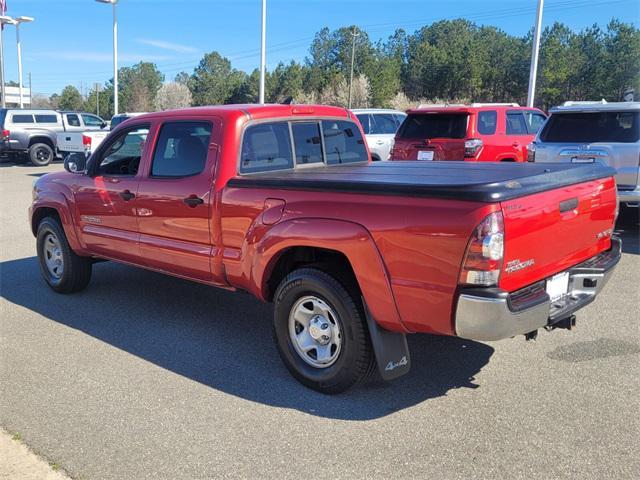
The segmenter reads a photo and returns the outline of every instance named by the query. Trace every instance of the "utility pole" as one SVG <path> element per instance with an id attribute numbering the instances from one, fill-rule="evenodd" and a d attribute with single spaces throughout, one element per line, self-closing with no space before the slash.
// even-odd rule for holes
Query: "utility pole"
<path id="1" fill-rule="evenodd" d="M 33 108 L 32 99 L 32 93 L 33 95 L 32 88 L 32 79 L 31 72 L 28 73 L 29 89 L 29 108 Z"/>
<path id="2" fill-rule="evenodd" d="M 352 51 L 351 58 L 350 79 L 349 83 L 348 104 L 348 108 L 351 109 L 352 103 L 352 89 L 354 69 L 355 50 L 356 38 L 360 34 L 356 31 L 356 27 L 354 26 L 351 33 L 352 37 Z"/>
<path id="3" fill-rule="evenodd" d="M 264 105 L 265 101 L 265 86 L 266 64 L 266 0 L 262 0 L 262 17 L 261 40 L 261 51 L 260 72 L 259 95 L 259 103 Z"/>
<path id="4" fill-rule="evenodd" d="M 99 83 L 95 83 L 96 97 L 96 112 L 97 116 L 100 116 L 99 96 L 100 86 L 100 84 Z"/>
<path id="5" fill-rule="evenodd" d="M 0 93 L 2 97 L 1 104 L 2 108 L 6 108 L 5 78 L 4 67 L 4 52 L 3 39 L 4 21 L 0 25 Z M 1 13 L 4 15 L 4 12 Z"/>
<path id="6" fill-rule="evenodd" d="M 532 54 L 530 68 L 530 72 L 528 89 L 527 106 L 532 107 L 534 106 L 535 92 L 539 52 L 540 39 L 544 0 L 538 0 L 537 12 L 536 17 L 536 22 L 534 28 L 534 34 L 532 50 Z"/>

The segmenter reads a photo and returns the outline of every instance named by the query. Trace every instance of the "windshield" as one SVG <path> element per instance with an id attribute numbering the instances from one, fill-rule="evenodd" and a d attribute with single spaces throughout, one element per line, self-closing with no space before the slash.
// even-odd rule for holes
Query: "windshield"
<path id="1" fill-rule="evenodd" d="M 587 142 L 609 142 L 630 143 L 637 142 L 640 138 L 640 112 L 578 112 L 574 113 L 553 113 L 541 132 L 541 141 L 546 142 L 580 143 Z"/>
<path id="2" fill-rule="evenodd" d="M 409 116 L 402 125 L 399 135 L 400 138 L 444 138 L 463 139 L 466 135 L 468 114 L 464 113 L 457 113 L 453 114 L 443 113 L 438 113 L 434 114 L 414 114 Z"/>

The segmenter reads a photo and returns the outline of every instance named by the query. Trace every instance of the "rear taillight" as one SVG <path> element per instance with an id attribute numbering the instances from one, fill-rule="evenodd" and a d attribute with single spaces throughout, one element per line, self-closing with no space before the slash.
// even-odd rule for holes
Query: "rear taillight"
<path id="1" fill-rule="evenodd" d="M 497 286 L 503 262 L 504 248 L 504 225 L 502 212 L 494 212 L 487 216 L 475 229 L 469 241 L 462 266 L 459 280 L 460 284 L 488 286 Z"/>
<path id="2" fill-rule="evenodd" d="M 6 141 L 9 140 L 11 131 L 5 129 L 3 130 L 2 131 L 2 136 L 1 134 L 2 141 Z"/>
<path id="3" fill-rule="evenodd" d="M 91 148 L 92 141 L 91 137 L 87 136 L 88 135 L 83 135 L 82 138 L 82 143 L 85 150 L 90 150 Z"/>
<path id="4" fill-rule="evenodd" d="M 527 147 L 527 161 L 530 162 L 535 162 L 536 146 L 535 142 L 531 142 Z"/>
<path id="5" fill-rule="evenodd" d="M 483 145 L 483 141 L 480 139 L 470 139 L 465 141 L 464 148 L 464 157 L 474 157 L 478 154 L 481 149 Z"/>

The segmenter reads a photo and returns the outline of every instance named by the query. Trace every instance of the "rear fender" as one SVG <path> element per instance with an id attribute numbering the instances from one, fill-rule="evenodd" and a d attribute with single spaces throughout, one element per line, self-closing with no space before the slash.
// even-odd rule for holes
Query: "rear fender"
<path id="1" fill-rule="evenodd" d="M 296 219 L 279 223 L 271 228 L 252 246 L 253 252 L 246 252 L 252 260 L 250 276 L 252 287 L 256 289 L 253 293 L 263 300 L 267 297 L 267 281 L 280 256 L 288 249 L 294 247 L 313 247 L 334 250 L 346 256 L 354 272 L 369 312 L 376 322 L 388 330 L 405 332 L 407 330 L 402 323 L 397 310 L 388 274 L 383 261 L 374 241 L 367 230 L 359 224 L 339 220 L 319 219 Z"/>

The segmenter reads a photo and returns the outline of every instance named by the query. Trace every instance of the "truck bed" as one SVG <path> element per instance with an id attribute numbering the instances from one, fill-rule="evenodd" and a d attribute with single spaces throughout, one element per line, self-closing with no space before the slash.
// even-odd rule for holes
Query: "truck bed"
<path id="1" fill-rule="evenodd" d="M 615 170 L 598 163 L 580 164 L 506 163 L 432 162 L 396 161 L 392 162 L 378 162 L 366 165 L 338 165 L 311 167 L 302 169 L 267 172 L 236 177 L 229 180 L 228 186 L 238 188 L 261 188 L 295 190 L 337 191 L 351 193 L 372 193 L 386 195 L 399 195 L 442 198 L 492 203 L 509 200 L 562 187 L 615 175 Z"/>

